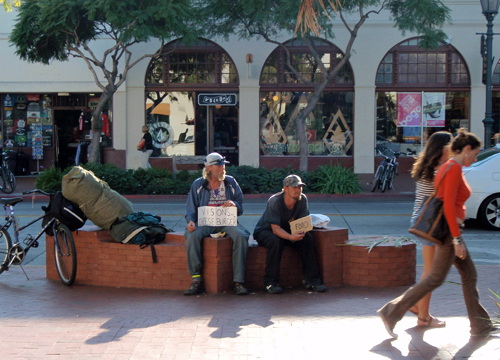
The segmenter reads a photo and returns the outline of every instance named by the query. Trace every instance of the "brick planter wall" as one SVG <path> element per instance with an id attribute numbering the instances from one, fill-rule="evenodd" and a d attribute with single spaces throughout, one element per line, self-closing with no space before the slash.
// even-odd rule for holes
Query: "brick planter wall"
<path id="1" fill-rule="evenodd" d="M 81 231 L 73 232 L 77 255 L 77 274 L 75 284 L 136 288 L 171 290 L 188 289 L 191 279 L 187 271 L 186 252 L 184 242 L 180 243 L 177 239 L 169 239 L 155 246 L 159 263 L 153 264 L 150 248 L 140 249 L 138 245 L 117 243 L 109 236 L 109 232 L 104 230 L 92 231 Z M 46 267 L 47 277 L 59 281 L 54 258 L 54 237 L 46 236 Z"/>
<path id="2" fill-rule="evenodd" d="M 402 247 L 398 248 L 394 247 L 395 241 L 381 244 L 375 247 L 369 253 L 367 247 L 374 241 L 380 239 L 380 237 L 372 237 L 362 245 L 352 245 L 344 246 L 344 285 L 382 287 L 407 286 L 414 284 L 416 277 L 416 243 L 404 242 Z M 354 243 L 359 242 L 359 240 L 353 239 L 349 243 Z"/>
<path id="3" fill-rule="evenodd" d="M 138 245 L 116 243 L 109 235 L 109 231 L 90 229 L 90 231 L 78 231 L 73 233 L 77 252 L 77 275 L 75 284 L 172 290 L 184 290 L 189 287 L 191 279 L 187 269 L 185 242 L 182 232 L 168 233 L 164 242 L 155 245 L 158 261 L 156 265 L 152 261 L 150 248 L 140 249 Z M 206 291 L 210 293 L 219 293 L 232 290 L 232 240 L 228 238 L 215 239 L 208 237 L 203 239 L 202 253 L 203 259 L 203 275 Z M 320 275 L 327 286 L 342 286 L 342 247 L 335 245 L 347 242 L 347 229 L 330 228 L 312 231 Z M 246 285 L 250 290 L 262 289 L 265 266 L 266 249 L 261 247 L 249 247 L 245 280 Z M 303 278 L 301 261 L 298 252 L 285 246 L 281 264 L 281 286 L 301 287 Z M 46 236 L 46 269 L 48 278 L 59 280 L 54 261 L 53 237 Z"/>
<path id="4" fill-rule="evenodd" d="M 155 245 L 158 263 L 153 264 L 150 248 L 140 249 L 138 245 L 116 243 L 109 235 L 108 231 L 92 229 L 88 231 L 78 231 L 73 233 L 77 251 L 77 271 L 76 284 L 169 290 L 185 290 L 190 286 L 191 278 L 187 270 L 185 242 L 182 232 L 167 234 L 165 241 Z M 416 245 L 408 242 L 401 248 L 394 247 L 394 242 L 377 246 L 369 253 L 367 247 L 378 237 L 372 237 L 362 246 L 353 245 L 343 246 L 347 241 L 348 229 L 334 228 L 327 229 L 316 229 L 312 231 L 315 242 L 315 249 L 319 272 L 324 284 L 329 287 L 345 285 L 382 287 L 405 286 L 415 283 L 416 271 Z M 208 237 L 203 239 L 203 275 L 206 293 L 228 292 L 232 290 L 232 240 L 228 238 L 215 239 Z M 301 261 L 298 252 L 291 248 L 285 247 L 281 264 L 280 285 L 286 287 L 301 287 L 303 278 Z M 265 266 L 266 249 L 261 247 L 249 247 L 245 279 L 246 286 L 251 290 L 262 289 Z M 49 279 L 59 280 L 54 261 L 53 237 L 46 236 L 46 272 Z"/>

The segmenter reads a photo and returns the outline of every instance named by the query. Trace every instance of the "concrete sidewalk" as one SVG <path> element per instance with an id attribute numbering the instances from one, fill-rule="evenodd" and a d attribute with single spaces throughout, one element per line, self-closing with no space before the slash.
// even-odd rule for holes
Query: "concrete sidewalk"
<path id="1" fill-rule="evenodd" d="M 179 291 L 156 291 L 84 286 L 65 287 L 59 282 L 46 280 L 44 266 L 27 266 L 28 282 L 18 266 L 0 276 L 0 356 L 2 360 L 21 359 L 209 359 L 435 359 L 465 359 L 498 360 L 500 356 L 500 337 L 481 339 L 469 337 L 469 326 L 460 285 L 448 282 L 434 292 L 431 304 L 431 313 L 447 322 L 447 328 L 429 329 L 416 327 L 416 316 L 409 314 L 395 327 L 400 339 L 391 340 L 376 312 L 384 303 L 401 294 L 406 288 L 368 288 L 346 287 L 332 289 L 324 294 L 309 293 L 302 289 L 287 289 L 283 295 L 270 295 L 261 291 L 242 298 L 227 294 L 186 297 Z M 488 288 L 500 293 L 498 266 L 478 266 L 479 288 L 483 304 L 492 315 L 499 314 Z M 457 272 L 453 268 L 447 280 L 459 283 Z"/>

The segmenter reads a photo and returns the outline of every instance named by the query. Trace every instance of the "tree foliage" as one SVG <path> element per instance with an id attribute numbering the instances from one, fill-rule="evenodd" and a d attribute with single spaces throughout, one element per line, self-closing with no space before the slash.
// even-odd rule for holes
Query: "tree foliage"
<path id="1" fill-rule="evenodd" d="M 102 129 L 101 110 L 125 80 L 130 69 L 143 59 L 159 55 L 160 51 L 150 54 L 141 54 L 133 59 L 132 54 L 133 45 L 155 38 L 160 39 L 163 47 L 164 42 L 173 37 L 184 37 L 184 42 L 192 41 L 196 36 L 196 28 L 192 22 L 195 16 L 189 0 L 23 0 L 10 39 L 16 47 L 16 53 L 21 59 L 48 64 L 53 61 L 64 61 L 71 57 L 80 58 L 84 60 L 102 94 L 96 108 L 93 112 L 92 127 L 94 134 L 100 134 Z M 99 136 L 94 136 L 92 140 L 89 161 L 96 162 L 99 152 Z M 110 46 L 102 49 L 104 43 Z"/>
<path id="2" fill-rule="evenodd" d="M 395 25 L 403 33 L 412 32 L 422 36 L 422 45 L 428 48 L 437 47 L 438 43 L 447 37 L 441 28 L 450 18 L 450 10 L 439 0 L 327 0 L 328 5 L 322 0 L 204 0 L 201 10 L 210 16 L 213 24 L 210 30 L 212 34 L 236 35 L 242 38 L 259 37 L 284 49 L 287 54 L 286 66 L 300 81 L 313 86 L 314 90 L 308 97 L 308 105 L 300 111 L 295 119 L 300 142 L 300 171 L 307 171 L 307 159 L 308 151 L 305 124 L 305 120 L 316 105 L 322 92 L 332 79 L 351 57 L 351 50 L 359 31 L 369 16 L 375 16 L 388 11 Z M 313 43 L 315 32 L 321 32 L 326 39 L 334 37 L 333 26 L 342 24 L 349 37 L 342 60 L 327 71 L 320 60 L 320 56 Z M 303 39 L 319 66 L 322 79 L 313 83 L 302 77 L 299 71 L 292 64 L 289 50 L 285 44 L 288 35 Z"/>
<path id="3" fill-rule="evenodd" d="M 0 0 L 0 4 L 3 5 L 4 8 L 6 12 L 8 12 L 12 11 L 12 8 L 15 7 L 19 7 L 21 2 L 21 0 Z"/>

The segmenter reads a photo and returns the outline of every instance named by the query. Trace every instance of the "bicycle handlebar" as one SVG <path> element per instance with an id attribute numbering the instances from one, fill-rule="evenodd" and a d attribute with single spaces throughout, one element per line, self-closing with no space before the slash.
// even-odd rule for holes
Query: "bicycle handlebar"
<path id="1" fill-rule="evenodd" d="M 52 194 L 39 189 L 33 189 L 35 190 L 25 191 L 21 194 L 25 195 L 28 194 L 37 193 L 42 194 L 47 196 L 51 196 Z"/>
<path id="2" fill-rule="evenodd" d="M 390 151 L 396 158 L 400 156 L 400 155 L 404 155 L 407 156 L 407 153 L 401 152 L 395 152 L 391 149 L 384 147 L 381 148 L 379 147 L 374 148 L 380 153 L 380 155 L 387 157 L 384 153 L 382 153 L 381 149 Z"/>

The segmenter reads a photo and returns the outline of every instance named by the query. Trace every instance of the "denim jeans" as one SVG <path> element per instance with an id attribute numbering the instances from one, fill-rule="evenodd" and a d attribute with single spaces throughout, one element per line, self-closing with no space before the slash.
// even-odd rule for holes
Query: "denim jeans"
<path id="1" fill-rule="evenodd" d="M 215 233 L 222 232 L 226 232 L 225 236 L 231 238 L 233 242 L 232 262 L 233 268 L 233 281 L 243 283 L 245 274 L 247 252 L 248 248 L 248 244 L 249 232 L 242 226 L 238 224 L 238 226 L 226 226 L 222 227 L 200 226 L 196 228 L 193 232 L 185 231 L 184 236 L 186 240 L 186 247 L 188 268 L 190 275 L 201 275 L 202 263 L 201 246 L 201 242 L 203 238 Z"/>
<path id="2" fill-rule="evenodd" d="M 444 281 L 453 263 L 454 263 L 461 277 L 463 293 L 471 328 L 471 334 L 479 334 L 492 327 L 489 315 L 482 305 L 479 302 L 479 295 L 476 287 L 477 279 L 477 273 L 469 252 L 467 252 L 466 258 L 462 260 L 455 256 L 454 246 L 450 235 L 443 245 L 436 245 L 435 255 L 429 276 L 422 280 L 417 284 L 409 289 L 397 298 L 387 303 L 380 311 L 386 318 L 390 326 L 394 327 L 397 322 L 404 316 L 408 309 L 417 303 L 421 298 L 441 285 Z"/>

